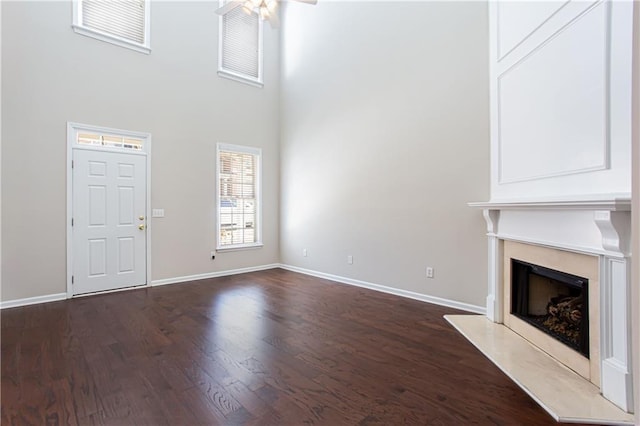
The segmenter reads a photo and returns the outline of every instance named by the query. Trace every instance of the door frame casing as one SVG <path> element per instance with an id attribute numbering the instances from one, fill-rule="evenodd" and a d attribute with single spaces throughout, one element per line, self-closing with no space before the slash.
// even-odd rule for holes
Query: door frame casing
<path id="1" fill-rule="evenodd" d="M 67 149 L 66 204 L 66 253 L 67 257 L 66 274 L 67 287 L 66 291 L 67 299 L 74 297 L 72 280 L 73 274 L 73 229 L 72 225 L 73 209 L 73 172 L 72 165 L 74 149 L 91 150 L 99 152 L 113 152 L 144 156 L 146 160 L 146 182 L 145 189 L 146 195 L 145 199 L 146 235 L 145 240 L 146 250 L 146 287 L 151 286 L 151 235 L 152 229 L 151 220 L 151 134 L 146 132 L 139 132 L 71 122 L 67 122 Z M 134 152 L 118 148 L 91 146 L 77 146 L 76 141 L 76 134 L 81 131 L 119 135 L 143 140 L 142 151 Z M 77 295 L 79 297 L 99 293 L 127 290 L 131 287 L 121 289 L 109 290 L 100 292 Z M 142 288 L 140 286 L 130 288 Z"/>

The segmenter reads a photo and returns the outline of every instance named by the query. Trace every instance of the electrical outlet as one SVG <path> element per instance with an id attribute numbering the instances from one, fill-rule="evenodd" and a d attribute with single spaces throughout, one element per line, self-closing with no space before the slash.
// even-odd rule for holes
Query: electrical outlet
<path id="1" fill-rule="evenodd" d="M 427 278 L 433 278 L 434 276 L 434 268 L 432 267 L 427 267 L 426 270 L 426 274 Z"/>
<path id="2" fill-rule="evenodd" d="M 307 250 L 305 247 L 303 250 L 302 248 L 302 253 L 303 257 L 307 257 L 308 255 Z"/>
<path id="3" fill-rule="evenodd" d="M 352 255 L 348 255 L 347 258 L 347 263 L 351 265 L 352 263 L 353 265 L 353 257 Z"/>

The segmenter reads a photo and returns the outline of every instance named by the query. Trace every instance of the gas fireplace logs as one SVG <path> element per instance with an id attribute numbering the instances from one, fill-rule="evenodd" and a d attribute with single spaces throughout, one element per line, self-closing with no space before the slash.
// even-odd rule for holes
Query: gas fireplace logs
<path id="1" fill-rule="evenodd" d="M 564 336 L 571 341 L 578 342 L 580 332 L 579 328 L 581 323 L 583 300 L 582 296 L 573 297 L 571 296 L 559 296 L 551 298 L 547 306 L 547 310 L 548 314 L 542 323 L 547 328 L 555 333 Z"/>

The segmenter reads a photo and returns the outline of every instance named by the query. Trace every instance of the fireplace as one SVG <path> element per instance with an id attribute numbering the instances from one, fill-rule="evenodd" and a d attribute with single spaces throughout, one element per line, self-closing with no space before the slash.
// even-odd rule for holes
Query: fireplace
<path id="1" fill-rule="evenodd" d="M 589 311 L 588 278 L 582 277 L 511 258 L 511 314 L 542 331 L 588 358 L 589 354 Z"/>
<path id="2" fill-rule="evenodd" d="M 514 241 L 503 241 L 503 324 L 596 386 L 600 386 L 600 312 L 599 305 L 600 283 L 600 267 L 596 256 Z"/>
<path id="3" fill-rule="evenodd" d="M 488 276 L 487 317 L 497 327 L 478 331 L 492 346 L 482 346 L 497 359 L 496 363 L 515 377 L 514 364 L 519 368 L 516 381 L 548 410 L 560 416 L 560 407 L 569 408 L 566 419 L 589 419 L 589 423 L 603 424 L 617 417 L 614 412 L 598 420 L 590 412 L 597 402 L 586 397 L 595 391 L 627 413 L 633 412 L 633 377 L 631 366 L 634 355 L 631 344 L 629 265 L 630 261 L 631 204 L 628 198 L 604 197 L 591 200 L 576 198 L 565 200 L 494 201 L 470 204 L 482 208 L 487 225 L 489 259 Z M 572 311 L 578 311 L 584 321 L 579 323 L 580 332 L 577 336 L 561 339 L 531 321 L 531 316 L 545 315 L 553 298 L 556 304 L 568 301 L 562 297 L 576 298 Z M 574 372 L 577 378 L 542 386 L 561 374 L 549 367 L 556 362 Z M 533 348 L 529 351 L 514 343 L 520 338 Z M 550 363 L 537 358 L 540 353 L 549 355 Z M 521 280 L 528 281 L 523 290 L 514 284 Z M 517 338 L 506 342 L 511 330 Z M 522 349 L 521 353 L 511 355 L 514 347 Z M 545 302 L 538 302 L 541 293 Z M 512 298 L 512 292 L 522 293 Z"/>

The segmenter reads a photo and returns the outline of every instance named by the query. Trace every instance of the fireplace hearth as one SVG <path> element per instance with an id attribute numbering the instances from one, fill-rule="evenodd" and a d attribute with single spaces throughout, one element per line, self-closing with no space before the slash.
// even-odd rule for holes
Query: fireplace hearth
<path id="1" fill-rule="evenodd" d="M 511 259 L 511 314 L 533 326 L 589 358 L 589 344 L 588 279 L 515 259 Z"/>

